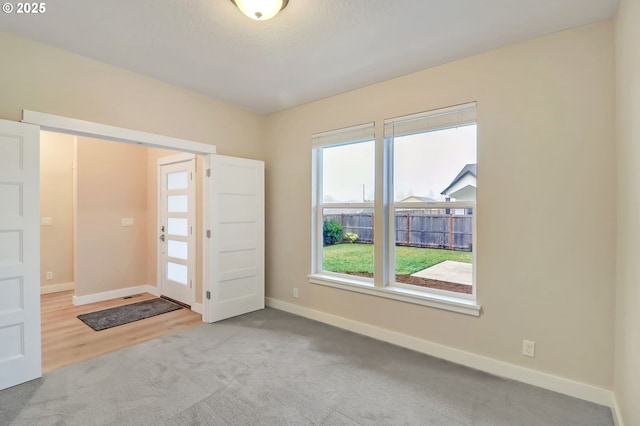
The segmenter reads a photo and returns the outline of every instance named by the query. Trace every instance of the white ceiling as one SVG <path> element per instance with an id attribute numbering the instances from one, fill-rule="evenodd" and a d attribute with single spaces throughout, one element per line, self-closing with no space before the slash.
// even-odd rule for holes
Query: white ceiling
<path id="1" fill-rule="evenodd" d="M 533 37 L 613 17 L 619 0 L 290 0 L 288 6 L 272 20 L 260 22 L 247 18 L 228 0 L 58 0 L 46 2 L 47 10 L 41 15 L 0 14 L 0 30 L 22 35 L 180 86 L 261 113 L 269 113 L 371 84 Z"/>

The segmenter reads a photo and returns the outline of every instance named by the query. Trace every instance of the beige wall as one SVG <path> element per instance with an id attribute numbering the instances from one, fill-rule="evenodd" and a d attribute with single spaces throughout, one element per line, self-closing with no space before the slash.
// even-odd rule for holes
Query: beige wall
<path id="1" fill-rule="evenodd" d="M 640 333 L 640 245 L 640 119 L 640 5 L 637 0 L 622 0 L 616 21 L 616 38 L 618 161 L 618 262 L 616 320 L 615 392 L 626 425 L 640 425 Z"/>
<path id="2" fill-rule="evenodd" d="M 27 109 L 91 121 L 216 145 L 220 154 L 263 160 L 263 137 L 264 117 L 193 92 L 53 47 L 0 31 L 0 50 L 3 54 L 0 78 L 0 118 L 18 121 L 22 118 L 22 110 Z"/>
<path id="3" fill-rule="evenodd" d="M 77 181 L 76 288 L 76 297 L 123 288 L 147 284 L 147 166 L 147 148 L 139 146 L 78 137 L 77 153 Z M 121 227 L 121 218 L 134 218 L 134 227 Z"/>
<path id="4" fill-rule="evenodd" d="M 507 362 L 609 389 L 613 386 L 613 317 L 615 277 L 615 186 L 613 22 L 602 22 L 514 45 L 270 115 L 267 124 L 267 296 Z M 478 129 L 477 268 L 478 300 L 484 311 L 479 318 L 307 283 L 310 266 L 311 134 L 375 120 L 380 133 L 382 119 L 472 101 L 478 100 Z M 536 358 L 521 356 L 522 339 L 536 340 Z M 292 298 L 293 287 L 299 287 L 299 299 Z"/>
<path id="5" fill-rule="evenodd" d="M 74 137 L 50 132 L 41 132 L 40 155 L 41 160 L 40 177 L 40 200 L 42 217 L 52 217 L 53 226 L 41 226 L 41 286 L 70 283 L 74 282 L 73 267 L 73 185 Z M 46 272 L 53 272 L 53 280 L 45 280 Z"/>

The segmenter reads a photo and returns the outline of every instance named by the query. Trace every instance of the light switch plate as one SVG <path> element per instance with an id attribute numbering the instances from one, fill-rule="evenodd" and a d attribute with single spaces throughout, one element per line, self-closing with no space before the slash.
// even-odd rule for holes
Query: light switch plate
<path id="1" fill-rule="evenodd" d="M 134 226 L 134 218 L 122 218 L 121 221 L 121 226 L 124 227 L 130 227 Z"/>
<path id="2" fill-rule="evenodd" d="M 41 220 L 41 225 L 44 226 L 52 226 L 53 224 L 53 218 L 51 217 L 42 217 Z"/>

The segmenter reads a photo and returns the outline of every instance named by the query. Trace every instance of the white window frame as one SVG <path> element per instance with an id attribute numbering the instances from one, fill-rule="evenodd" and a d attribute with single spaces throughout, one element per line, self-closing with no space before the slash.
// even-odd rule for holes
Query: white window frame
<path id="1" fill-rule="evenodd" d="M 396 260 L 395 255 L 396 251 L 395 212 L 396 208 L 411 209 L 473 209 L 472 222 L 472 294 L 458 293 L 432 288 L 418 290 L 430 294 L 442 296 L 450 296 L 475 302 L 476 298 L 476 216 L 476 201 L 432 202 L 404 202 L 400 203 L 394 201 L 394 137 L 438 131 L 469 125 L 477 125 L 476 112 L 476 102 L 462 104 L 385 120 L 384 125 L 385 160 L 386 174 L 385 191 L 389 202 L 385 212 L 385 223 L 388 228 L 388 242 L 385 246 L 384 256 L 388 269 L 385 279 L 389 286 L 400 289 L 416 290 L 416 286 L 404 283 L 396 282 L 395 272 Z"/>
<path id="2" fill-rule="evenodd" d="M 309 283 L 323 285 L 400 301 L 432 307 L 479 317 L 482 307 L 476 303 L 476 275 L 477 229 L 476 225 L 477 211 L 475 202 L 428 202 L 402 203 L 402 208 L 425 208 L 429 209 L 446 208 L 473 208 L 472 262 L 473 260 L 472 294 L 463 294 L 395 282 L 395 210 L 397 206 L 393 199 L 393 128 L 399 128 L 401 135 L 437 130 L 472 124 L 476 124 L 476 102 L 470 103 L 384 120 L 384 137 L 380 131 L 375 146 L 383 145 L 383 169 L 375 168 L 376 182 L 382 182 L 382 191 L 375 189 L 376 196 L 382 195 L 382 200 L 371 203 L 322 203 L 322 147 L 343 145 L 365 141 L 371 138 L 357 140 L 341 139 L 339 135 L 343 135 L 354 129 L 370 127 L 373 123 L 313 135 L 312 162 L 312 261 Z M 323 208 L 372 208 L 377 216 L 382 214 L 384 226 L 376 235 L 383 235 L 373 245 L 382 245 L 382 250 L 374 250 L 382 253 L 382 268 L 376 267 L 376 271 L 383 270 L 382 276 L 377 281 L 378 273 L 372 279 L 324 271 L 322 267 L 323 259 Z M 424 119 L 428 119 L 429 129 L 424 129 Z M 378 179 L 380 172 L 384 179 Z M 456 116 L 452 112 L 461 112 Z"/>
<path id="3" fill-rule="evenodd" d="M 323 199 L 323 149 L 333 147 L 375 141 L 375 124 L 372 122 L 359 125 L 313 135 L 312 164 L 313 181 L 312 196 L 312 223 L 314 227 L 312 234 L 312 256 L 311 275 L 329 277 L 350 282 L 357 285 L 365 285 L 373 287 L 374 280 L 366 277 L 351 278 L 349 274 L 342 274 L 323 270 L 323 212 L 324 208 L 347 209 L 356 209 L 361 208 L 375 210 L 375 201 L 359 203 L 326 203 Z"/>

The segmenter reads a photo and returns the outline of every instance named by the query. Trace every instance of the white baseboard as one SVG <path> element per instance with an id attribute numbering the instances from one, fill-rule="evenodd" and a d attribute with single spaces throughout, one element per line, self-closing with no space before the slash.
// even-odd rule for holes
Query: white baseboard
<path id="1" fill-rule="evenodd" d="M 615 418 L 617 409 L 612 391 L 602 388 L 530 369 L 494 359 L 428 341 L 334 315 L 271 298 L 265 298 L 267 306 L 311 319 L 413 350 L 494 375 L 514 380 L 557 392 L 598 404 L 611 407 Z M 623 426 L 620 422 L 617 426 Z"/>
<path id="2" fill-rule="evenodd" d="M 108 300 L 130 296 L 142 293 L 149 293 L 156 296 L 160 296 L 157 287 L 149 285 L 142 285 L 131 287 L 82 296 L 73 296 L 73 304 L 76 306 Z"/>
<path id="3" fill-rule="evenodd" d="M 191 306 L 191 310 L 201 315 L 203 314 L 203 312 L 204 308 L 202 303 L 193 303 Z"/>
<path id="4" fill-rule="evenodd" d="M 41 286 L 41 294 L 47 294 L 66 291 L 73 290 L 75 287 L 74 282 L 70 282 L 66 283 L 54 284 L 51 285 Z"/>
<path id="5" fill-rule="evenodd" d="M 614 393 L 614 397 L 613 404 L 611 407 L 613 417 L 615 426 L 624 426 L 624 424 L 621 411 Z"/>

